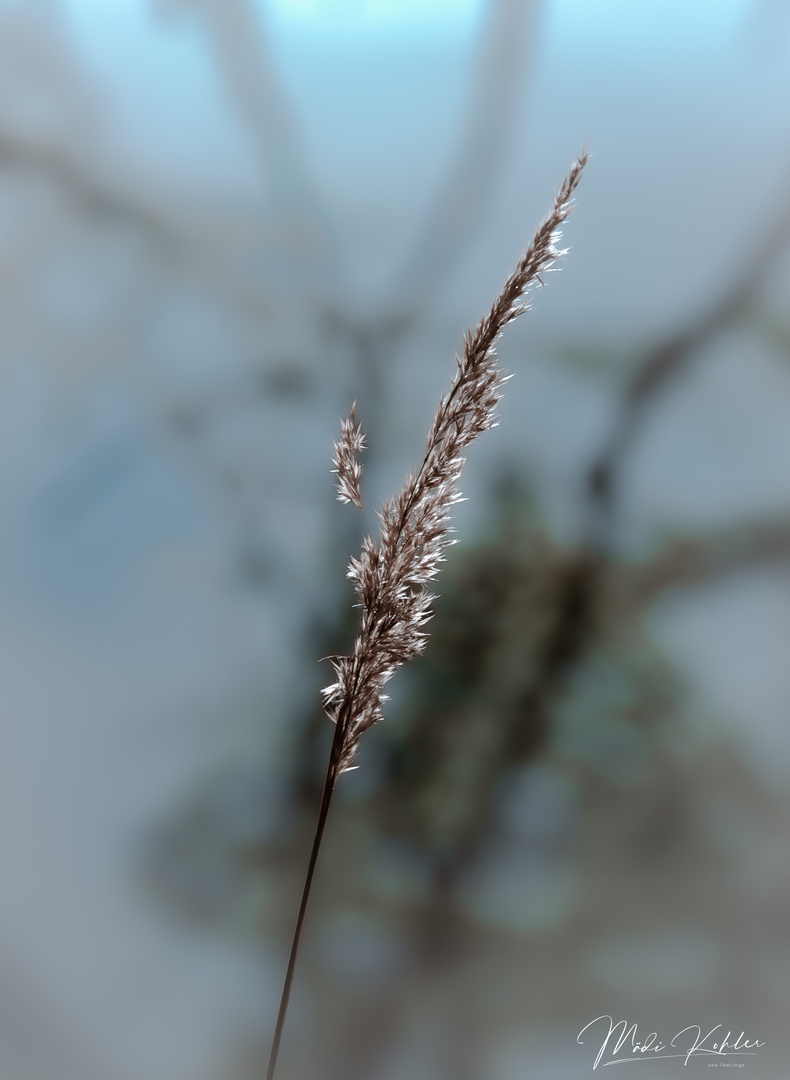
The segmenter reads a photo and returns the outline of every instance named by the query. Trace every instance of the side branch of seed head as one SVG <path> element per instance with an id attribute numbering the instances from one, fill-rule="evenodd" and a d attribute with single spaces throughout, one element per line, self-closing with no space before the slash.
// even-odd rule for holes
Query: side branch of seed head
<path id="1" fill-rule="evenodd" d="M 348 419 L 341 421 L 341 440 L 334 443 L 333 471 L 337 477 L 336 484 L 339 501 L 353 503 L 361 512 L 362 506 L 360 484 L 363 467 L 357 459 L 357 454 L 365 449 L 365 439 L 360 425 L 355 427 L 356 409 L 356 401 L 353 402 Z"/>
<path id="2" fill-rule="evenodd" d="M 424 628 L 431 615 L 430 581 L 438 574 L 446 549 L 451 545 L 450 509 L 461 499 L 457 486 L 465 459 L 461 453 L 470 442 L 496 424 L 495 410 L 507 378 L 497 364 L 496 343 L 503 329 L 527 309 L 526 294 L 565 252 L 557 248 L 561 227 L 570 212 L 572 198 L 587 160 L 586 152 L 575 163 L 555 199 L 554 206 L 487 315 L 473 333 L 467 333 L 450 390 L 441 400 L 430 431 L 425 456 L 418 470 L 409 476 L 399 496 L 387 500 L 379 512 L 380 534 L 378 543 L 366 536 L 359 558 L 351 558 L 348 571 L 361 607 L 361 626 L 350 655 L 332 660 L 336 681 L 323 691 L 325 711 L 342 730 L 336 732 L 334 776 L 351 767 L 363 732 L 382 717 L 385 684 L 403 664 L 423 651 L 428 637 Z M 333 461 L 339 499 L 362 509 L 360 482 L 362 470 L 356 454 L 365 447 L 361 426 L 355 426 L 355 402 L 348 419 L 343 421 Z"/>

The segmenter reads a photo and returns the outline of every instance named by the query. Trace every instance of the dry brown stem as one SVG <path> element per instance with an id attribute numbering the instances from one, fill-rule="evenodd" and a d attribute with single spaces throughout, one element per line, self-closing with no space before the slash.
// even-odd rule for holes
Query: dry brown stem
<path id="1" fill-rule="evenodd" d="M 424 650 L 427 638 L 424 628 L 431 615 L 432 598 L 427 587 L 438 573 L 447 547 L 451 545 L 450 510 L 461 498 L 457 485 L 465 460 L 461 451 L 478 436 L 496 424 L 495 411 L 506 377 L 497 364 L 496 343 L 504 328 L 526 310 L 525 294 L 564 252 L 556 247 L 588 156 L 586 151 L 574 164 L 555 199 L 554 206 L 487 315 L 473 333 L 467 333 L 449 393 L 442 397 L 429 433 L 426 453 L 418 470 L 409 476 L 399 495 L 386 501 L 379 513 L 380 531 L 378 543 L 366 536 L 359 558 L 352 558 L 348 569 L 361 609 L 361 627 L 350 655 L 332 659 L 336 681 L 324 691 L 324 706 L 335 727 L 316 829 L 283 988 L 267 1076 L 273 1079 L 308 900 L 332 795 L 339 774 L 352 767 L 362 734 L 381 718 L 385 685 L 402 665 Z M 339 498 L 363 507 L 359 482 L 362 469 L 355 456 L 365 443 L 352 408 L 350 417 L 341 425 L 341 442 L 336 443 L 333 463 Z"/>

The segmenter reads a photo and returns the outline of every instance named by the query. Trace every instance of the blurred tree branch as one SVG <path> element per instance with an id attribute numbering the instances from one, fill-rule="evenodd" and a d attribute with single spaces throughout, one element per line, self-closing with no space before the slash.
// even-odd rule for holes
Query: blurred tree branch
<path id="1" fill-rule="evenodd" d="M 457 143 L 414 249 L 409 256 L 395 292 L 402 307 L 424 306 L 429 295 L 439 289 L 473 242 L 489 208 L 507 156 L 512 151 L 514 131 L 524 102 L 524 92 L 530 72 L 530 62 L 536 53 L 535 44 L 540 0 L 489 0 L 484 9 L 472 63 L 467 103 L 462 112 L 463 120 Z"/>
<path id="2" fill-rule="evenodd" d="M 768 277 L 790 240 L 790 176 L 786 176 L 780 192 L 780 201 L 776 209 L 769 203 L 752 233 L 757 239 L 750 252 L 736 253 L 734 258 L 735 272 L 731 281 L 701 315 L 646 353 L 637 364 L 622 396 L 619 408 L 609 434 L 587 470 L 585 488 L 591 539 L 596 546 L 611 542 L 622 472 L 629 451 L 648 413 L 666 387 L 686 369 L 698 351 L 744 312 Z"/>
<path id="3" fill-rule="evenodd" d="M 757 522 L 704 537 L 685 538 L 668 542 L 654 558 L 626 569 L 622 579 L 621 602 L 634 613 L 671 589 L 694 587 L 732 575 L 787 562 L 790 558 L 790 519 L 777 518 Z"/>
<path id="4" fill-rule="evenodd" d="M 43 175 L 80 206 L 84 213 L 100 220 L 129 225 L 143 233 L 164 254 L 170 257 L 181 251 L 185 238 L 175 230 L 166 215 L 160 214 L 134 197 L 98 180 L 79 160 L 56 146 L 0 130 L 0 168 Z"/>
<path id="5" fill-rule="evenodd" d="M 247 267 L 239 265 L 241 252 L 257 241 L 265 243 L 265 232 L 259 228 L 250 231 L 250 224 L 220 213 L 201 212 L 199 219 L 177 221 L 173 207 L 157 207 L 119 186 L 115 181 L 103 179 L 83 161 L 54 144 L 28 138 L 0 129 L 0 169 L 44 178 L 87 217 L 102 225 L 130 228 L 150 243 L 162 260 L 161 266 L 170 266 L 183 276 L 205 286 L 215 295 L 257 322 L 271 313 L 270 300 L 262 286 L 250 279 Z"/>
<path id="6" fill-rule="evenodd" d="M 333 282 L 339 266 L 340 253 L 334 238 L 329 215 L 318 193 L 304 147 L 298 118 L 278 75 L 267 36 L 262 6 L 247 0 L 165 0 L 159 8 L 192 8 L 203 20 L 218 72 L 224 81 L 229 99 L 250 136 L 269 183 L 271 202 L 282 228 L 287 231 L 286 246 L 297 261 L 303 285 L 323 287 Z"/>

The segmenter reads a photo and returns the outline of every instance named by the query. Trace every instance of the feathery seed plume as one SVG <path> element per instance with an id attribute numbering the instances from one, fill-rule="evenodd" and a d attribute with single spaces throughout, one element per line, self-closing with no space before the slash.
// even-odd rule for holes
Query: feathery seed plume
<path id="1" fill-rule="evenodd" d="M 336 485 L 338 493 L 338 500 L 347 503 L 352 503 L 362 512 L 362 505 L 360 485 L 362 466 L 358 461 L 356 455 L 365 449 L 365 439 L 360 425 L 355 428 L 356 401 L 353 402 L 348 419 L 341 421 L 341 440 L 333 444 L 334 451 L 332 472 L 337 475 Z"/>
<path id="2" fill-rule="evenodd" d="M 571 200 L 587 160 L 586 152 L 575 163 L 555 199 L 554 208 L 538 230 L 532 242 L 491 309 L 473 334 L 468 331 L 449 392 L 441 400 L 429 434 L 427 452 L 417 472 L 409 476 L 399 496 L 387 500 L 379 512 L 380 532 L 378 544 L 366 536 L 359 558 L 352 558 L 348 569 L 362 610 L 360 631 L 349 656 L 333 659 L 336 681 L 324 690 L 324 709 L 339 728 L 334 749 L 335 776 L 352 766 L 362 733 L 381 718 L 385 684 L 403 664 L 424 650 L 427 638 L 424 628 L 431 615 L 432 599 L 427 585 L 437 575 L 447 547 L 451 545 L 450 511 L 460 498 L 457 485 L 465 460 L 461 453 L 470 442 L 496 424 L 495 409 L 507 378 L 498 367 L 495 345 L 503 329 L 527 309 L 525 294 L 565 251 L 557 248 L 560 227 L 570 212 Z M 334 471 L 337 475 L 338 498 L 362 509 L 360 485 L 361 468 L 355 453 L 365 445 L 361 427 L 355 427 L 355 405 L 342 425 L 340 443 L 335 444 Z"/>

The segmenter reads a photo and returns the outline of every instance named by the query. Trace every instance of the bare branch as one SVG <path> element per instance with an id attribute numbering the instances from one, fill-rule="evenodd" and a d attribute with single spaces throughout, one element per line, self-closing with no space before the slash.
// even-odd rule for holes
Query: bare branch
<path id="1" fill-rule="evenodd" d="M 165 218 L 127 193 L 122 192 L 100 181 L 76 159 L 56 146 L 0 131 L 0 168 L 36 173 L 45 176 L 77 203 L 90 216 L 127 224 L 142 232 L 159 247 L 171 255 L 182 246 L 183 240 Z"/>
<path id="2" fill-rule="evenodd" d="M 695 320 L 643 356 L 625 390 L 620 407 L 609 435 L 587 471 L 586 494 L 593 538 L 597 542 L 603 541 L 611 527 L 623 463 L 648 411 L 666 387 L 686 369 L 700 349 L 743 311 L 765 281 L 790 239 L 790 177 L 783 188 L 789 193 L 776 213 L 770 213 L 768 225 L 753 230 L 758 240 L 751 253 L 737 252 L 734 261 L 737 267 L 735 276 L 719 297 Z"/>
<path id="3" fill-rule="evenodd" d="M 686 588 L 757 568 L 785 563 L 790 560 L 790 521 L 786 518 L 774 518 L 723 531 L 710 536 L 685 539 L 671 542 L 653 559 L 630 570 L 625 577 L 623 601 L 630 607 L 643 607 L 672 588 Z"/>
<path id="4" fill-rule="evenodd" d="M 132 229 L 148 242 L 163 261 L 191 279 L 204 283 L 212 292 L 244 310 L 257 322 L 266 315 L 267 302 L 256 283 L 249 281 L 245 266 L 240 265 L 238 274 L 231 266 L 234 248 L 254 242 L 248 223 L 222 215 L 201 212 L 199 219 L 191 220 L 182 213 L 180 222 L 167 209 L 139 199 L 135 195 L 101 176 L 81 159 L 55 144 L 23 137 L 0 129 L 0 170 L 40 176 L 50 183 L 84 216 L 104 225 L 117 225 Z"/>
<path id="5" fill-rule="evenodd" d="M 513 143 L 513 132 L 523 101 L 533 47 L 539 0 L 488 0 L 479 37 L 479 47 L 474 60 L 468 101 L 463 111 L 464 121 L 456 148 L 449 161 L 445 177 L 431 206 L 425 226 L 403 272 L 397 294 L 402 294 L 407 307 L 424 298 L 427 290 L 435 290 L 457 263 L 476 236 L 501 175 L 503 163 Z"/>
<path id="6" fill-rule="evenodd" d="M 272 188 L 272 201 L 289 232 L 288 239 L 304 270 L 311 266 L 326 268 L 333 247 L 328 218 L 314 185 L 300 136 L 297 117 L 278 78 L 267 40 L 261 7 L 248 0 L 188 0 L 204 17 L 219 72 L 225 83 L 230 97 L 251 136 Z"/>

